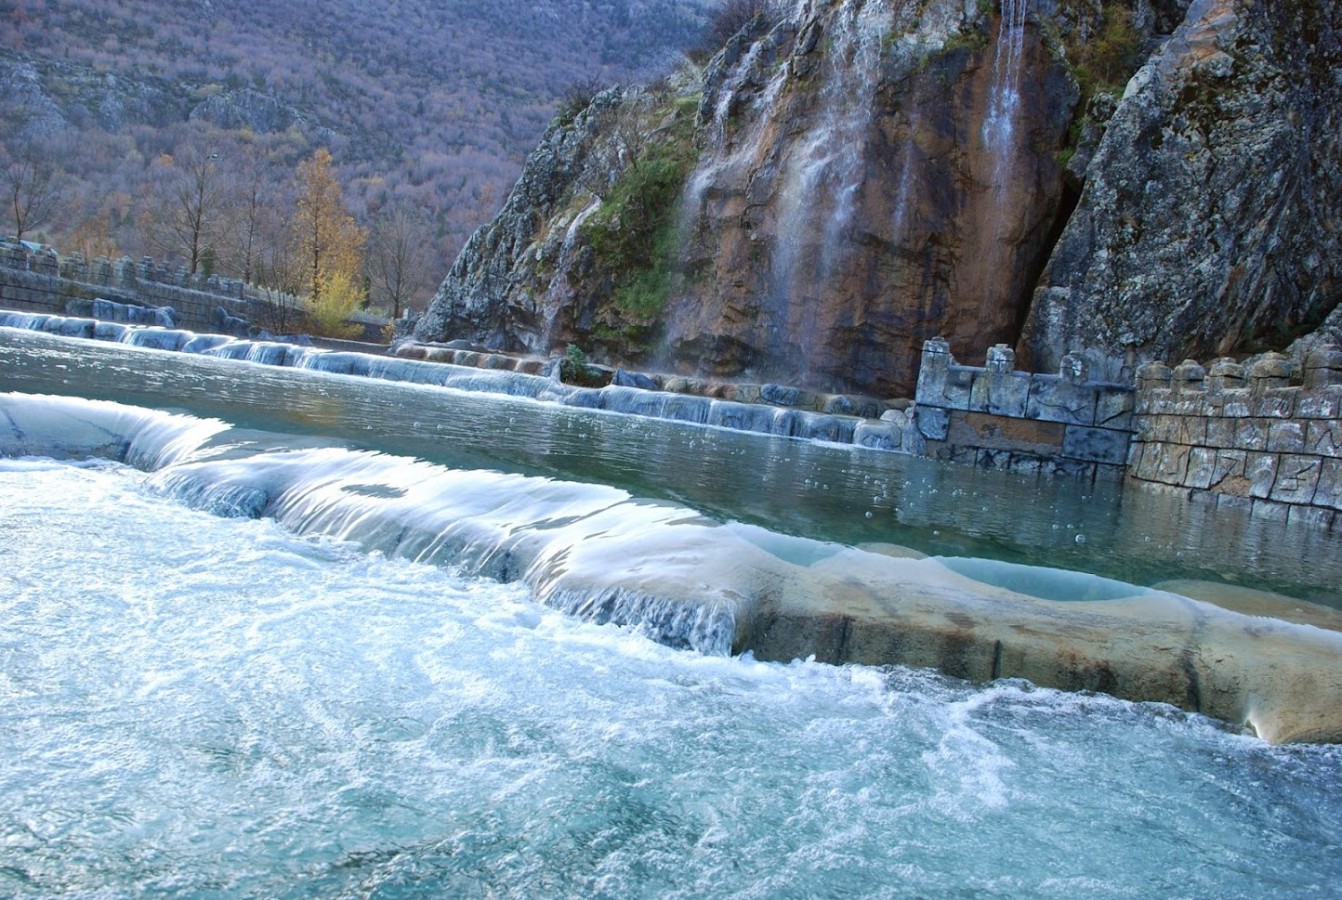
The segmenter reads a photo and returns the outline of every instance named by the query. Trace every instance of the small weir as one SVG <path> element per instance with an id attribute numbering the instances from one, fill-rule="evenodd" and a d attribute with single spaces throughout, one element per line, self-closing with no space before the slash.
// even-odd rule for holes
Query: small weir
<path id="1" fill-rule="evenodd" d="M 737 402 L 615 385 L 589 389 L 566 384 L 553 377 L 302 346 L 274 341 L 238 339 L 220 335 L 199 335 L 189 331 L 138 326 L 45 314 L 0 312 L 0 326 L 64 336 L 101 340 L 145 348 L 216 357 L 266 365 L 528 398 L 579 408 L 600 410 L 773 435 L 889 449 L 900 446 L 903 439 L 890 423 L 790 408 Z M 912 434 L 914 426 L 905 422 L 902 429 Z"/>
<path id="2" fill-rule="evenodd" d="M 271 518 L 296 533 L 352 542 L 366 551 L 527 585 L 537 600 L 586 620 L 630 626 L 666 645 L 712 654 L 751 652 L 761 659 L 921 665 L 975 681 L 1018 676 L 1044 686 L 1105 691 L 1124 698 L 1174 703 L 1245 727 L 1270 740 L 1342 740 L 1342 716 L 1333 700 L 1342 689 L 1342 634 L 1232 613 L 1184 597 L 1089 576 L 970 560 L 942 560 L 820 543 L 713 520 L 674 504 L 644 501 L 616 488 L 478 470 L 457 470 L 381 453 L 318 446 L 231 428 L 224 423 L 81 399 L 11 394 L 0 397 L 0 456 L 113 459 L 151 472 L 150 486 L 191 506 L 224 515 Z"/>

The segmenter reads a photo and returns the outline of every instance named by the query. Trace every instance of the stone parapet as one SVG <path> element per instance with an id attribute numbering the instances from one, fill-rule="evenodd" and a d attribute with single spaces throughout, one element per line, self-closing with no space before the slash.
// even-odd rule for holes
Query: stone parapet
<path id="1" fill-rule="evenodd" d="M 100 257 L 87 262 L 80 253 L 61 255 L 46 247 L 0 240 L 0 308 L 80 316 L 90 316 L 89 302 L 100 300 L 149 309 L 169 309 L 176 327 L 241 335 L 266 330 L 283 333 L 298 329 L 300 302 L 294 297 L 214 275 L 190 275 L 182 266 L 171 268 L 148 257 L 135 261 L 126 256 L 116 260 Z M 358 312 L 348 321 L 362 329 L 358 336 L 365 342 L 385 342 L 386 319 Z"/>
<path id="2" fill-rule="evenodd" d="M 170 268 L 147 257 L 135 262 L 126 256 L 116 260 L 100 257 L 88 261 L 79 253 L 61 255 L 49 248 L 0 240 L 0 306 L 23 311 L 64 312 L 69 302 L 105 299 L 122 304 L 172 308 L 178 326 L 206 330 L 217 325 L 219 309 L 244 319 L 259 305 L 272 305 L 275 298 L 265 291 L 233 279 L 189 274 L 182 267 Z M 296 301 L 286 298 L 292 306 Z"/>
<path id="3" fill-rule="evenodd" d="M 1204 366 L 1190 359 L 1172 368 L 1158 363 L 1140 368 L 1135 408 L 1135 435 L 1130 470 L 1132 479 L 1210 496 L 1219 505 L 1252 510 L 1255 515 L 1325 527 L 1342 527 L 1342 351 L 1329 344 L 1313 349 L 1296 368 L 1286 356 L 1272 352 L 1245 362 L 1222 358 Z"/>
<path id="4" fill-rule="evenodd" d="M 944 338 L 925 341 L 916 397 L 915 418 L 927 444 L 927 454 L 949 460 L 1030 473 L 1065 474 L 1091 479 L 1103 475 L 1120 477 L 1128 459 L 1134 409 L 1134 390 L 1129 386 L 1091 380 L 1087 359 L 1075 353 L 1064 357 L 1057 375 L 1015 371 L 1015 353 L 1004 344 L 988 349 L 984 368 L 959 365 Z"/>

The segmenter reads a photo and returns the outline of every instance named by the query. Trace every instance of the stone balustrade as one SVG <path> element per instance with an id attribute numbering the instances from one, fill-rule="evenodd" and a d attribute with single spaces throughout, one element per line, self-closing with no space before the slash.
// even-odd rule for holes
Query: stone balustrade
<path id="1" fill-rule="evenodd" d="M 1256 515 L 1334 527 L 1342 522 L 1342 350 L 1327 344 L 1311 351 L 1296 370 L 1283 354 L 1268 353 L 1245 363 L 1220 358 L 1206 367 L 1190 359 L 1172 368 L 1155 362 L 1137 370 L 1136 433 L 1131 469 L 1132 478 L 1211 498 L 1219 505 L 1249 508 Z"/>
<path id="2" fill-rule="evenodd" d="M 136 262 L 128 257 L 113 260 L 101 256 L 87 262 L 80 253 L 61 255 L 49 248 L 34 249 L 34 245 L 0 240 L 0 308 L 22 311 L 88 316 L 90 302 L 99 299 L 130 306 L 171 309 L 175 325 L 198 331 L 220 331 L 241 336 L 260 328 L 283 332 L 301 325 L 295 312 L 303 306 L 297 298 L 214 275 L 192 275 L 182 266 L 171 268 L 146 256 Z M 362 329 L 359 337 L 365 342 L 384 343 L 387 319 L 366 313 L 357 313 L 348 320 Z"/>

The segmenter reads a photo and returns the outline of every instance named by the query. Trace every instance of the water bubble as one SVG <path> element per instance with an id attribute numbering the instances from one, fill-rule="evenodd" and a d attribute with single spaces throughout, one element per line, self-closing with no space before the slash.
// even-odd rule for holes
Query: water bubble
<path id="1" fill-rule="evenodd" d="M 865 513 L 865 518 L 869 519 L 873 519 L 873 514 L 870 510 Z"/>
<path id="2" fill-rule="evenodd" d="M 1080 533 L 1075 536 L 1075 542 L 1080 545 L 1086 543 L 1087 538 L 1085 534 L 1080 534 Z"/>

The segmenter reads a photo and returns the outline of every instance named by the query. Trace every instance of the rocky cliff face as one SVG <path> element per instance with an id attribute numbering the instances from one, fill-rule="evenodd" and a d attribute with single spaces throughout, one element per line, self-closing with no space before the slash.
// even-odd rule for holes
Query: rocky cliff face
<path id="1" fill-rule="evenodd" d="M 1076 0 L 1001 0 L 1000 6 L 962 0 L 800 0 L 786 14 L 743 30 L 698 76 L 619 96 L 609 93 L 577 118 L 551 127 L 500 217 L 470 240 L 415 332 L 421 341 L 465 337 L 501 348 L 546 352 L 571 342 L 616 361 L 889 395 L 910 393 L 922 340 L 940 333 L 970 363 L 992 343 L 1016 343 L 1035 364 L 1051 367 L 1067 350 L 1090 348 L 1111 359 L 1230 349 L 1283 327 L 1315 324 L 1336 304 L 1337 108 L 1336 12 L 1316 0 L 1273 6 L 1261 0 L 1107 4 Z M 1144 57 L 1150 57 L 1124 93 L 1120 88 Z"/>
<path id="2" fill-rule="evenodd" d="M 1342 5 L 1326 0 L 1196 0 L 1174 37 L 1131 79 L 1084 174 L 1085 189 L 1042 278 L 1019 348 L 1037 367 L 1053 367 L 1067 350 L 1089 349 L 1101 356 L 1133 362 L 1213 357 L 1258 349 L 1280 349 L 1289 339 L 1318 325 L 1342 298 L 1342 30 Z"/>
<path id="3" fill-rule="evenodd" d="M 704 92 L 706 150 L 685 191 L 682 221 L 687 284 L 668 303 L 665 338 L 672 357 L 699 360 L 716 373 L 755 368 L 821 385 L 889 392 L 905 388 L 916 376 L 916 347 L 938 332 L 976 349 L 1015 338 L 1031 282 L 1040 265 L 1064 189 L 1056 154 L 1062 148 L 1078 92 L 1063 62 L 1051 53 L 1021 4 L 1007 2 L 1000 20 L 959 2 L 897 5 L 836 3 L 755 43 L 734 62 L 723 59 L 720 78 Z"/>

